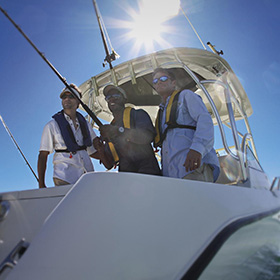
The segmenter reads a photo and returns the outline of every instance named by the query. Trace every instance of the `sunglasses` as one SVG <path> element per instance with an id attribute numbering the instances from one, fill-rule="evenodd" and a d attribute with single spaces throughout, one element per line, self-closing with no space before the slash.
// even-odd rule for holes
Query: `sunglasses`
<path id="1" fill-rule="evenodd" d="M 74 96 L 70 94 L 68 95 L 65 94 L 60 98 L 64 99 L 68 98 L 67 97 L 71 99 L 72 99 L 76 98 Z"/>
<path id="2" fill-rule="evenodd" d="M 157 84 L 158 82 L 159 81 L 164 82 L 168 80 L 170 78 L 166 76 L 161 76 L 160 78 L 156 78 L 153 80 L 153 84 Z"/>
<path id="3" fill-rule="evenodd" d="M 120 99 L 121 97 L 122 96 L 118 93 L 114 93 L 114 94 L 107 95 L 105 98 L 106 101 L 108 101 L 112 98 L 116 99 Z"/>

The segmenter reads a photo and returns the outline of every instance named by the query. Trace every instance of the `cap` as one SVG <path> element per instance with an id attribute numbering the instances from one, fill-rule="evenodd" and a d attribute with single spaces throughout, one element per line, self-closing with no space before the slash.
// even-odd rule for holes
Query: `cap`
<path id="1" fill-rule="evenodd" d="M 71 84 L 70 86 L 73 91 L 78 98 L 81 98 L 82 96 L 80 92 L 78 87 Z M 66 86 L 60 94 L 60 97 L 61 99 L 63 95 L 68 92 L 71 93 L 69 89 L 68 89 Z"/>
<path id="2" fill-rule="evenodd" d="M 122 94 L 123 97 L 126 101 L 127 97 L 127 96 L 124 90 L 121 88 L 114 85 L 108 85 L 103 89 L 103 93 L 106 97 L 108 95 L 109 91 L 113 90 L 113 89 L 117 91 Z"/>

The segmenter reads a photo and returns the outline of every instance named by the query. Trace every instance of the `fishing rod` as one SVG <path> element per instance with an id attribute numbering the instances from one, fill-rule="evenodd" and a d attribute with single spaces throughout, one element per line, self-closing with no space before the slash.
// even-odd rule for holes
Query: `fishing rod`
<path id="1" fill-rule="evenodd" d="M 31 171 L 38 182 L 39 182 L 39 180 L 35 172 L 34 171 L 26 158 L 23 153 L 16 141 L 8 127 L 4 121 L 1 115 L 0 114 L 0 119 L 4 127 L 12 140 L 16 146 L 26 163 Z"/>
<path id="2" fill-rule="evenodd" d="M 36 51 L 45 62 L 47 63 L 57 76 L 63 83 L 73 96 L 79 101 L 81 105 L 88 114 L 94 121 L 99 127 L 103 125 L 102 123 L 97 117 L 90 109 L 85 103 L 83 103 L 81 99 L 75 94 L 73 90 L 67 82 L 66 80 L 49 61 L 42 52 L 39 51 L 39 50 L 34 44 L 22 30 L 13 20 L 7 13 L 5 10 L 4 11 L 0 5 L 0 9 L 1 11 L 9 20 L 23 36 L 30 44 Z"/>

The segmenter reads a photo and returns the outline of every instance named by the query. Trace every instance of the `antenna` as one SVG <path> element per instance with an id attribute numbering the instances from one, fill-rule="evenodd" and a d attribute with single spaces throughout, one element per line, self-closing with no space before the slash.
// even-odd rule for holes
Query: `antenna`
<path id="1" fill-rule="evenodd" d="M 199 35 L 194 27 L 190 21 L 186 14 L 182 8 L 181 6 L 180 8 L 183 14 L 188 21 L 191 27 L 195 33 L 200 42 L 205 50 L 206 50 L 206 48 Z M 222 50 L 220 51 L 218 51 L 216 50 L 214 45 L 213 45 L 209 42 L 207 42 L 207 44 L 212 51 L 214 53 L 219 55 L 223 55 L 224 54 Z"/>
<path id="2" fill-rule="evenodd" d="M 206 50 L 206 48 L 199 35 L 194 27 L 186 14 L 182 8 L 181 6 L 180 8 L 183 14 L 188 21 L 191 27 L 199 40 L 205 50 Z"/>
<path id="3" fill-rule="evenodd" d="M 31 171 L 38 182 L 39 182 L 39 180 L 36 174 L 27 160 L 20 148 L 12 134 L 8 127 L 4 121 L 1 115 L 0 114 L 0 118 L 3 125 L 10 137 L 16 146 L 26 163 Z"/>

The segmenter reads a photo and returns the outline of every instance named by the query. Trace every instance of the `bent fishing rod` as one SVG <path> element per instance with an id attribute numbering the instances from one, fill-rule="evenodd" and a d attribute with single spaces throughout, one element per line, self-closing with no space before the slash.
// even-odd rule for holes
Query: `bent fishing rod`
<path id="1" fill-rule="evenodd" d="M 12 140 L 22 156 L 29 168 L 38 182 L 39 182 L 39 180 L 35 172 L 34 171 L 26 158 L 23 153 L 16 141 L 8 127 L 4 121 L 1 115 L 0 114 L 0 119 L 2 123 L 8 134 Z"/>
<path id="2" fill-rule="evenodd" d="M 36 51 L 40 56 L 48 65 L 54 72 L 57 76 L 63 83 L 66 87 L 77 100 L 78 98 L 78 100 L 83 108 L 99 127 L 103 125 L 102 123 L 87 105 L 75 94 L 73 90 L 67 82 L 66 80 L 49 61 L 45 56 L 35 45 L 22 30 L 13 20 L 7 13 L 5 10 L 4 11 L 0 5 L 0 10 L 16 28 L 30 44 Z"/>

